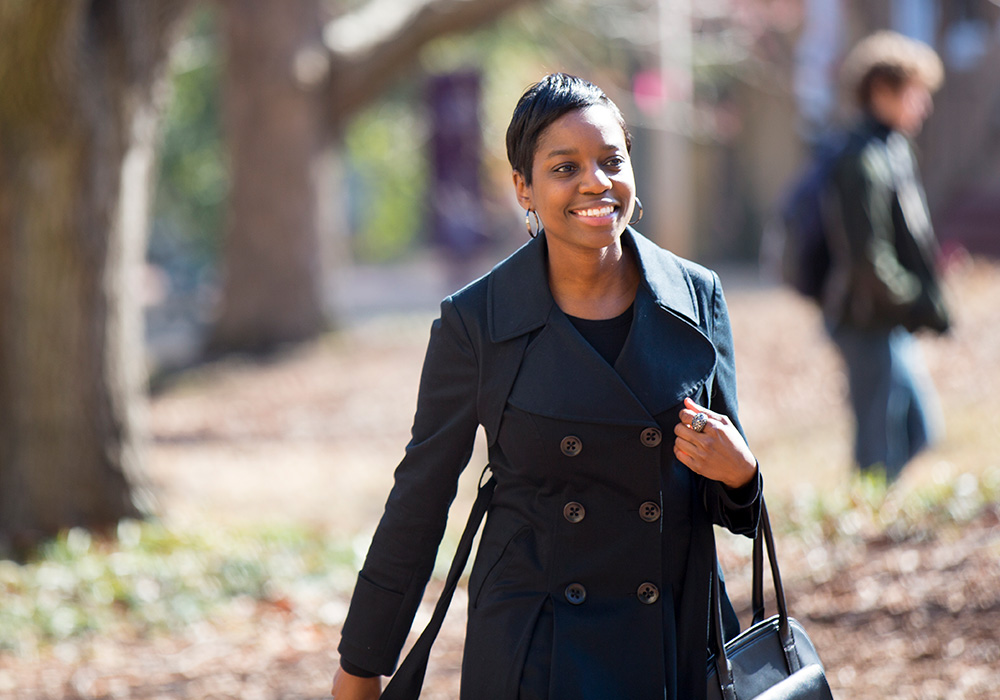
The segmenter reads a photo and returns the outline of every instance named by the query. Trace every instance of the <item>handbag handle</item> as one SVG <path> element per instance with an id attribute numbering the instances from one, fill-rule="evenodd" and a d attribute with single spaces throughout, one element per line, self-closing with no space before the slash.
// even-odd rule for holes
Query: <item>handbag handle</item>
<path id="1" fill-rule="evenodd" d="M 753 572 L 752 597 L 753 625 L 763 620 L 765 612 L 763 589 L 763 551 L 766 547 L 773 582 L 775 590 L 776 604 L 783 629 L 787 627 L 788 611 L 776 555 L 774 540 L 766 505 L 762 501 L 761 517 L 753 549 Z"/>
<path id="2" fill-rule="evenodd" d="M 473 541 L 489 505 L 496 486 L 496 479 L 492 476 L 483 484 L 483 478 L 489 470 L 488 465 L 480 478 L 480 486 L 467 523 L 459 542 L 442 592 L 435 606 L 431 619 L 382 692 L 380 700 L 416 700 L 420 695 L 432 645 L 440 630 L 455 590 L 472 550 Z"/>
<path id="3" fill-rule="evenodd" d="M 789 674 L 801 670 L 801 662 L 790 627 L 786 601 L 777 561 L 773 537 L 766 505 L 762 499 L 760 518 L 757 533 L 754 541 L 752 599 L 753 625 L 764 620 L 763 586 L 763 551 L 766 546 L 775 592 L 776 605 L 778 609 L 778 632 Z M 737 700 L 732 665 L 726 653 L 722 622 L 722 611 L 719 579 L 716 567 L 711 573 L 711 605 L 709 627 L 711 648 L 715 651 L 715 663 L 724 700 Z"/>
<path id="4" fill-rule="evenodd" d="M 763 549 L 760 537 L 755 536 L 752 552 L 752 561 L 753 573 L 751 594 L 752 624 L 756 624 L 764 620 L 765 612 L 763 586 L 763 576 L 758 574 L 759 571 L 762 575 L 763 567 Z M 762 523 L 759 528 L 763 527 Z"/>

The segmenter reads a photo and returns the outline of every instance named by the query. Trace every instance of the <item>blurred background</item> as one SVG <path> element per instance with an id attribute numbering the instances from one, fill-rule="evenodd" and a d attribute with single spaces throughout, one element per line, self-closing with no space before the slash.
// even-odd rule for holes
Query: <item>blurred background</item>
<path id="1" fill-rule="evenodd" d="M 637 186 L 646 211 L 639 230 L 667 248 L 720 270 L 736 335 L 743 421 L 762 466 L 780 537 L 792 610 L 813 634 L 839 698 L 989 698 L 1000 680 L 998 507 L 1000 470 L 1000 5 L 990 0 L 487 0 L 0 0 L 0 698 L 320 697 L 327 693 L 347 599 L 408 435 L 424 346 L 440 299 L 488 270 L 527 239 L 503 146 L 507 121 L 522 90 L 549 71 L 573 72 L 599 84 L 623 110 L 632 130 Z M 815 306 L 760 271 L 761 243 L 783 196 L 815 145 L 853 116 L 837 74 L 845 53 L 861 36 L 889 27 L 936 47 L 947 76 L 917 145 L 957 323 L 949 337 L 920 339 L 947 414 L 947 440 L 915 461 L 892 487 L 853 476 L 845 379 Z M 439 642 L 428 680 L 428 697 L 455 697 L 463 618 L 461 593 Z M 722 552 L 738 605 L 746 588 L 747 546 L 727 539 Z M 480 447 L 462 484 L 453 520 L 463 523 L 485 455 Z M 439 558 L 446 569 L 456 536 L 451 527 Z"/>

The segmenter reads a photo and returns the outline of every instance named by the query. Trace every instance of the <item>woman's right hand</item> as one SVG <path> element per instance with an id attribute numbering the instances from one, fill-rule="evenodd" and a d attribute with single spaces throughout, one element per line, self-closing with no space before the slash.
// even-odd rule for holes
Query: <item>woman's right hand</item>
<path id="1" fill-rule="evenodd" d="M 342 668 L 338 668 L 334 676 L 331 694 L 335 700 L 378 700 L 381 694 L 382 684 L 380 676 L 368 678 L 353 675 L 347 672 Z"/>

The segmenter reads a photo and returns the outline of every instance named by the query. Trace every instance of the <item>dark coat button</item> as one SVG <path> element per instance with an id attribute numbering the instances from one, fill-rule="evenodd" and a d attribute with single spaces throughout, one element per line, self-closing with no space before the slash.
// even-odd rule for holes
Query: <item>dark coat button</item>
<path id="1" fill-rule="evenodd" d="M 647 522 L 654 522 L 659 519 L 661 512 L 660 506 L 656 503 L 651 501 L 648 501 L 641 504 L 639 508 L 639 515 L 641 519 Z"/>
<path id="2" fill-rule="evenodd" d="M 560 445 L 560 449 L 564 455 L 571 457 L 577 456 L 582 450 L 582 442 L 578 437 L 570 435 L 563 438 Z"/>
<path id="3" fill-rule="evenodd" d="M 586 600 L 586 589 L 582 584 L 576 583 L 571 583 L 565 590 L 565 597 L 568 602 L 574 605 L 580 605 Z"/>
<path id="4" fill-rule="evenodd" d="M 642 444 L 648 447 L 656 447 L 662 442 L 662 432 L 657 428 L 653 427 L 649 427 L 642 430 L 640 437 Z"/>
<path id="5" fill-rule="evenodd" d="M 564 506 L 563 513 L 565 519 L 571 523 L 579 523 L 584 519 L 586 512 L 583 505 L 575 501 L 571 501 Z"/>
<path id="6" fill-rule="evenodd" d="M 654 604 L 659 598 L 659 590 L 655 585 L 649 582 L 647 582 L 640 585 L 637 591 L 637 596 L 640 601 L 645 604 Z"/>

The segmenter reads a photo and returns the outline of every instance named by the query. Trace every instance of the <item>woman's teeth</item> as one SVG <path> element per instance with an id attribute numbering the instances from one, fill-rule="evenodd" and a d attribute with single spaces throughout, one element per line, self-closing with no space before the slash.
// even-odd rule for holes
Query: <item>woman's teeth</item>
<path id="1" fill-rule="evenodd" d="M 576 212 L 579 216 L 590 217 L 603 217 L 611 215 L 614 211 L 614 207 L 609 205 L 604 207 L 579 210 Z"/>

